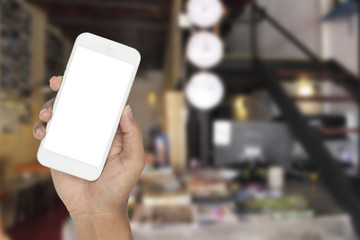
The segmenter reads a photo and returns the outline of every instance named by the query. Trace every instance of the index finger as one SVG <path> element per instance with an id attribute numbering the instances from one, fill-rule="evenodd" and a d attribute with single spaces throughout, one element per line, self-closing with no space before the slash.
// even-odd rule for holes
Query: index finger
<path id="1" fill-rule="evenodd" d="M 49 80 L 50 86 L 50 87 L 53 91 L 57 92 L 60 88 L 62 81 L 63 77 L 61 76 L 54 76 Z"/>

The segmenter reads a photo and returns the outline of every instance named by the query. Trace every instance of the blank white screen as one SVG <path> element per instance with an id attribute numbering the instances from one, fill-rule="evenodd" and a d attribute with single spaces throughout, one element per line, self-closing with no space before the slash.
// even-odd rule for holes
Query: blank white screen
<path id="1" fill-rule="evenodd" d="M 62 87 L 62 91 L 55 110 L 44 141 L 44 149 L 57 153 L 70 158 L 75 159 L 94 166 L 99 167 L 104 156 L 118 114 L 123 103 L 124 99 L 132 74 L 134 66 L 133 65 L 82 47 L 77 47 Z"/>

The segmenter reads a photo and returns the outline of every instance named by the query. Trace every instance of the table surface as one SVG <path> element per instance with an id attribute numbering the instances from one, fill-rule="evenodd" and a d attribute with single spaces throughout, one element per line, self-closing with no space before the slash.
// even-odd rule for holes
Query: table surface
<path id="1" fill-rule="evenodd" d="M 307 181 L 286 181 L 285 194 L 301 194 L 305 196 L 314 212 L 316 217 L 311 219 L 300 220 L 277 220 L 275 221 L 261 220 L 254 222 L 220 223 L 205 225 L 177 225 L 151 226 L 132 224 L 135 239 L 142 240 L 156 240 L 169 239 L 176 240 L 197 239 L 216 240 L 214 239 L 229 240 L 247 240 L 251 239 L 262 240 L 273 240 L 284 239 L 301 240 L 305 239 L 330 240 L 353 240 L 357 239 L 353 231 L 350 220 L 344 212 L 337 206 L 327 190 L 322 184 L 312 184 Z"/>
<path id="2" fill-rule="evenodd" d="M 29 163 L 16 165 L 13 169 L 14 172 L 17 173 L 43 173 L 50 172 L 49 168 L 43 166 L 39 163 L 37 161 L 35 162 Z"/>
<path id="3" fill-rule="evenodd" d="M 291 180 L 286 182 L 285 191 L 286 194 L 300 194 L 304 196 L 308 201 L 311 209 L 313 209 L 316 216 L 322 216 L 342 214 L 345 213 L 338 207 L 333 198 L 327 190 L 321 183 L 313 184 L 307 181 L 302 182 L 298 181 Z"/>
<path id="4" fill-rule="evenodd" d="M 170 239 L 175 240 L 201 239 L 212 240 L 249 240 L 253 239 L 260 240 L 277 240 L 281 239 L 302 240 L 306 239 L 329 240 L 357 240 L 354 234 L 349 219 L 346 215 L 331 215 L 333 216 L 321 217 L 312 219 L 300 220 L 286 220 L 266 221 L 230 223 L 229 224 L 223 223 L 211 224 L 199 226 L 193 225 L 172 225 L 157 227 L 151 227 L 136 225 L 131 227 L 134 235 L 134 239 L 141 240 L 166 240 Z"/>

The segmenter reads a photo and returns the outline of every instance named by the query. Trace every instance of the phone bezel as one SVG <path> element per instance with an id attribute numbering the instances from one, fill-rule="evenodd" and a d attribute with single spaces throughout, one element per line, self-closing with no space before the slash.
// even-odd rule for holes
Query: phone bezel
<path id="1" fill-rule="evenodd" d="M 134 65 L 133 72 L 123 99 L 121 105 L 120 110 L 118 114 L 112 130 L 111 137 L 108 142 L 103 158 L 99 167 L 94 166 L 62 155 L 42 148 L 47 136 L 41 141 L 37 154 L 37 158 L 40 164 L 47 167 L 87 180 L 92 181 L 97 180 L 100 176 L 103 170 L 111 146 L 124 108 L 134 81 L 141 58 L 140 53 L 135 49 L 130 47 L 105 38 L 87 32 L 79 35 L 76 39 L 63 76 L 63 83 L 66 82 L 67 74 L 67 70 L 71 64 L 75 51 L 78 46 L 84 47 L 102 54 L 113 57 L 120 60 Z M 54 104 L 53 111 L 56 111 L 57 102 L 61 99 L 62 86 L 65 84 L 62 84 L 57 94 Z M 45 128 L 48 129 L 51 125 L 51 119 Z"/>

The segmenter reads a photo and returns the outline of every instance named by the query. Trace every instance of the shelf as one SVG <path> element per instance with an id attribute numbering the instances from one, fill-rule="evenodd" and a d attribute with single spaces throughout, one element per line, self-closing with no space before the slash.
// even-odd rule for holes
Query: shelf
<path id="1" fill-rule="evenodd" d="M 304 75 L 304 74 L 310 78 L 316 81 L 317 80 L 328 80 L 334 78 L 330 74 L 324 71 L 311 71 L 305 69 L 303 70 L 279 70 L 275 71 L 276 76 L 282 79 L 286 78 L 290 79 L 295 80 L 299 78 L 299 76 Z M 348 74 L 344 72 L 345 73 L 338 73 L 337 72 L 336 77 L 343 78 L 351 77 L 352 76 Z"/>
<path id="2" fill-rule="evenodd" d="M 307 97 L 297 96 L 293 96 L 294 100 L 299 101 L 305 101 L 316 102 L 314 101 L 321 102 L 345 102 L 354 101 L 354 98 L 350 96 L 315 96 Z"/>
<path id="3" fill-rule="evenodd" d="M 24 174 L 25 173 L 50 173 L 49 168 L 43 166 L 37 162 L 33 162 L 29 163 L 21 164 L 15 166 L 13 169 L 13 172 L 16 173 Z"/>
<path id="4" fill-rule="evenodd" d="M 0 192 L 0 203 L 4 201 L 6 197 L 5 193 L 4 192 Z M 1 226 L 0 225 L 0 227 L 1 227 Z"/>
<path id="5" fill-rule="evenodd" d="M 358 134 L 359 133 L 359 129 L 357 128 L 348 128 L 350 129 L 342 128 L 344 129 L 338 128 L 325 128 L 321 131 L 323 135 L 328 135 L 326 136 L 335 135 L 354 134 Z"/>
<path id="6" fill-rule="evenodd" d="M 31 23 L 32 19 L 31 14 L 16 1 L 2 1 L 0 13 L 1 33 L 1 41 L 0 46 L 2 55 L 1 68 L 1 90 L 4 92 L 14 92 L 20 95 L 25 94 L 31 89 L 30 68 L 31 54 L 31 47 L 30 43 L 31 35 Z"/>

